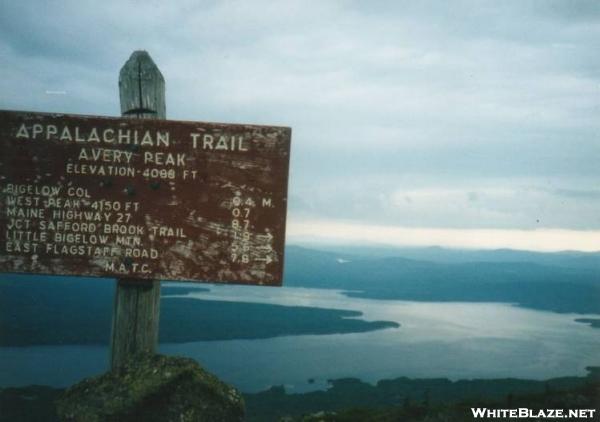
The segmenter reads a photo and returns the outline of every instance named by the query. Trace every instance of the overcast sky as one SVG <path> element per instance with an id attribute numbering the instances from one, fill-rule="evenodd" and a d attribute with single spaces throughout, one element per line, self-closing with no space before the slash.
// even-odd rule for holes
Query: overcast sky
<path id="1" fill-rule="evenodd" d="M 400 244 L 442 244 L 449 246 L 600 250 L 600 2 L 596 1 L 295 1 L 30 1 L 0 2 L 0 108 L 86 114 L 119 115 L 117 73 L 134 49 L 147 49 L 161 70 L 167 83 L 167 116 L 172 119 L 284 125 L 293 127 L 289 221 L 290 240 L 315 237 Z"/>

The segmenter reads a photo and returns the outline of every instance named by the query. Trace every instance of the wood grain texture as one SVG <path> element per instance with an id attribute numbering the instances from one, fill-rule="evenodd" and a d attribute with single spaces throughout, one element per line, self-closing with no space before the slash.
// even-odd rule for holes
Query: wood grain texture
<path id="1" fill-rule="evenodd" d="M 160 281 L 156 280 L 124 279 L 118 279 L 116 288 L 113 312 L 113 323 L 111 336 L 110 359 L 111 371 L 120 371 L 127 359 L 139 352 L 156 353 L 158 341 L 160 310 Z M 166 119 L 165 85 L 163 76 L 147 52 L 143 51 L 135 51 L 121 69 L 119 77 L 119 90 L 122 115 L 140 119 Z"/>
<path id="2" fill-rule="evenodd" d="M 117 371 L 121 368 L 128 358 L 140 352 L 155 353 L 158 341 L 158 331 L 160 312 L 160 281 L 154 281 L 131 279 L 118 279 L 113 312 L 113 325 L 111 337 L 110 362 L 112 371 Z"/>
<path id="3" fill-rule="evenodd" d="M 146 51 L 135 51 L 119 72 L 119 87 L 121 110 L 121 115 L 126 116 L 139 118 L 166 119 L 165 82 L 160 71 L 149 55 Z"/>

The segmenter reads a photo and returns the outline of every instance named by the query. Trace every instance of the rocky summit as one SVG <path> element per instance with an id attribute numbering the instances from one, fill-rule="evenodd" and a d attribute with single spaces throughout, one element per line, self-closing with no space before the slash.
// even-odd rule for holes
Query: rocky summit
<path id="1" fill-rule="evenodd" d="M 200 367 L 195 361 L 185 358 L 156 355 L 137 355 L 130 359 L 118 373 L 107 373 L 98 377 L 88 378 L 66 390 L 57 401 L 57 413 L 61 421 L 88 422 L 111 422 L 136 420 L 150 422 L 235 422 L 244 420 L 244 402 L 240 393 Z"/>

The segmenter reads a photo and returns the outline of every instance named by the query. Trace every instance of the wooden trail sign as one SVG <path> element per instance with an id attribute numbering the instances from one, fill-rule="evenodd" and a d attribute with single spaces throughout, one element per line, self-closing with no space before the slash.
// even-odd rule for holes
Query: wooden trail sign
<path id="1" fill-rule="evenodd" d="M 135 51 L 121 70 L 119 80 L 121 112 L 127 119 L 8 111 L 0 111 L 0 272 L 117 277 L 110 360 L 112 369 L 117 371 L 129 357 L 138 352 L 155 352 L 157 343 L 160 300 L 160 282 L 156 279 L 271 285 L 280 285 L 282 280 L 288 171 L 291 129 L 282 127 L 166 121 L 164 78 L 146 51 Z"/>
<path id="2" fill-rule="evenodd" d="M 138 120 L 0 111 L 0 232 L 5 235 L 1 245 L 0 271 L 71 275 L 107 276 L 151 279 L 229 282 L 274 285 L 281 284 L 283 256 L 290 132 L 289 128 L 157 120 Z"/>

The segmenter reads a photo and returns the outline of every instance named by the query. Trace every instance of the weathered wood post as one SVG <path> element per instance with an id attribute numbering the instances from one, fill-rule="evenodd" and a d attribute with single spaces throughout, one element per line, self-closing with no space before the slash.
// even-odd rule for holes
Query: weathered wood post
<path id="1" fill-rule="evenodd" d="M 154 353 L 157 347 L 158 339 L 160 300 L 160 281 L 154 280 L 130 279 L 118 279 L 116 289 L 113 313 L 113 317 L 110 352 L 110 364 L 113 371 L 118 370 L 133 353 L 146 352 Z M 143 119 L 166 119 L 165 88 L 164 79 L 159 69 L 146 51 L 135 51 L 121 69 L 119 76 L 119 87 L 121 111 L 122 116 Z"/>

